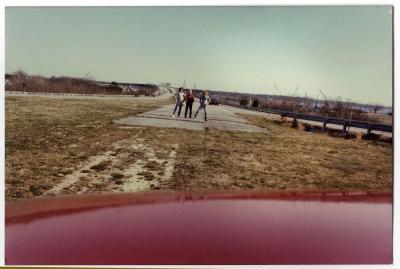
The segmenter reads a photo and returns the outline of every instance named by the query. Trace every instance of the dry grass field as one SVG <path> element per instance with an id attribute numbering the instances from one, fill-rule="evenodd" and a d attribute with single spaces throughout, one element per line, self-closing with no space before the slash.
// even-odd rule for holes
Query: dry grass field
<path id="1" fill-rule="evenodd" d="M 251 189 L 266 190 L 357 190 L 392 191 L 392 144 L 356 139 L 347 140 L 293 129 L 281 123 L 270 121 L 261 116 L 241 115 L 250 121 L 267 129 L 266 133 L 225 132 L 216 130 L 196 131 L 140 127 L 128 127 L 116 125 L 112 121 L 156 108 L 171 101 L 151 98 L 138 100 L 133 98 L 122 99 L 112 98 L 96 99 L 28 97 L 16 97 L 6 96 L 6 200 L 15 200 L 38 196 L 97 192 L 126 191 L 231 190 Z"/>
<path id="2" fill-rule="evenodd" d="M 373 122 L 376 122 L 384 124 L 391 125 L 393 124 L 393 116 L 391 115 L 376 113 L 367 113 L 368 118 Z"/>

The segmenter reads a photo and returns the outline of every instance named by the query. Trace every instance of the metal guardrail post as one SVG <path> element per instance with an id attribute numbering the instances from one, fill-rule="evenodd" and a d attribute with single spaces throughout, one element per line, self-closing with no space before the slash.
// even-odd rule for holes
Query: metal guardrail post
<path id="1" fill-rule="evenodd" d="M 367 135 L 370 135 L 372 130 L 373 130 L 374 124 L 372 123 L 370 123 L 367 130 Z"/>
<path id="2" fill-rule="evenodd" d="M 349 123 L 346 119 L 343 123 L 342 135 L 345 135 L 347 132 L 347 127 Z"/>
<path id="3" fill-rule="evenodd" d="M 298 126 L 297 114 L 295 113 L 293 117 L 292 124 L 290 125 L 294 128 L 297 128 Z"/>
<path id="4" fill-rule="evenodd" d="M 325 117 L 324 121 L 323 122 L 323 132 L 327 131 L 326 130 L 326 127 L 328 120 L 329 119 Z"/>

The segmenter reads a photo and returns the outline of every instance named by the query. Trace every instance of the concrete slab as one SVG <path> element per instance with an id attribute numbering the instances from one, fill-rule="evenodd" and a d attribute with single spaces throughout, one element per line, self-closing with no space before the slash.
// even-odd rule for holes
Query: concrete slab
<path id="1" fill-rule="evenodd" d="M 182 109 L 180 117 L 172 117 L 174 105 L 169 105 L 153 110 L 139 114 L 138 115 L 114 121 L 115 123 L 123 125 L 134 126 L 146 126 L 168 128 L 178 128 L 201 131 L 207 129 L 216 129 L 226 131 L 264 132 L 267 131 L 263 128 L 259 127 L 252 124 L 245 119 L 238 116 L 233 112 L 225 107 L 219 106 L 207 106 L 207 111 L 208 121 L 204 122 L 204 115 L 201 110 L 197 118 L 193 118 L 194 114 L 198 107 L 198 104 L 194 104 L 192 118 L 184 118 L 184 106 Z"/>

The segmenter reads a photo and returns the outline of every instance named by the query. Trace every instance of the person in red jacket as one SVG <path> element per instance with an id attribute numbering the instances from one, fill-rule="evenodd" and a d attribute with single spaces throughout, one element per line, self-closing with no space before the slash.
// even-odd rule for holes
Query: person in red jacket
<path id="1" fill-rule="evenodd" d="M 190 90 L 186 93 L 185 98 L 186 103 L 185 110 L 185 119 L 187 116 L 188 108 L 189 110 L 189 118 L 191 118 L 192 114 L 192 107 L 194 100 L 194 96 L 192 92 L 192 90 Z"/>

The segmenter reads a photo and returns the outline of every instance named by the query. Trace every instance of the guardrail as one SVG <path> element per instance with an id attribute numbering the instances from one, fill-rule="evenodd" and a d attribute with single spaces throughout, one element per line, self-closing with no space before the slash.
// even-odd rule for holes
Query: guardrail
<path id="1" fill-rule="evenodd" d="M 42 92 L 24 91 L 5 91 L 5 93 L 11 94 L 30 95 L 47 95 L 66 96 L 117 96 L 119 95 L 105 94 L 91 94 L 75 93 L 71 93 L 53 92 Z"/>
<path id="2" fill-rule="evenodd" d="M 347 131 L 348 127 L 353 127 L 367 130 L 367 134 L 369 134 L 373 131 L 377 131 L 389 133 L 393 133 L 393 126 L 377 123 L 363 121 L 344 119 L 343 118 L 329 117 L 299 113 L 288 111 L 272 109 L 260 108 L 249 107 L 237 105 L 228 105 L 235 107 L 243 109 L 251 110 L 268 113 L 279 115 L 285 117 L 289 117 L 295 119 L 299 119 L 318 122 L 323 123 L 323 128 L 326 129 L 326 124 L 334 124 L 343 126 L 343 132 Z"/>
<path id="3" fill-rule="evenodd" d="M 44 95 L 63 96 L 81 96 L 85 97 L 86 96 L 105 97 L 138 97 L 132 94 L 113 94 L 93 93 L 88 94 L 80 93 L 72 93 L 52 92 L 37 92 L 11 91 L 5 91 L 6 94 L 28 95 Z M 151 95 L 150 96 L 146 96 L 142 95 L 139 97 L 156 97 Z"/>

